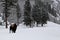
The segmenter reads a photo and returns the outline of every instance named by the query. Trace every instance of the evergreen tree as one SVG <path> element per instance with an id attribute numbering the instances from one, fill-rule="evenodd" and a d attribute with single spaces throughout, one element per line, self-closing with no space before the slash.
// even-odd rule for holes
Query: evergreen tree
<path id="1" fill-rule="evenodd" d="M 42 12 L 41 19 L 41 26 L 43 26 L 43 24 L 47 24 L 47 20 L 49 19 L 48 14 L 46 11 L 46 9 L 42 8 Z"/>
<path id="2" fill-rule="evenodd" d="M 57 15 L 56 14 L 56 10 L 53 8 L 55 7 L 51 8 L 51 4 L 50 4 L 47 2 L 45 6 L 46 6 L 47 12 L 51 13 L 52 15 L 56 17 Z"/>
<path id="3" fill-rule="evenodd" d="M 56 17 L 57 16 L 56 12 L 54 8 L 51 9 L 51 14 Z"/>
<path id="4" fill-rule="evenodd" d="M 41 0 L 37 1 L 36 3 L 37 3 L 37 4 L 39 7 L 36 7 L 39 8 L 40 12 L 39 13 L 40 13 L 40 15 L 38 14 L 39 16 L 38 17 L 40 18 L 40 22 L 43 27 L 43 24 L 46 24 L 48 19 L 50 18 L 48 17 L 48 12 L 50 12 L 51 8 L 50 8 L 50 5 L 47 6 L 46 4 L 44 4 L 44 2 L 41 1 Z M 37 16 L 37 13 L 35 12 Z M 36 20 L 38 20 L 37 17 Z M 35 16 L 36 17 L 36 16 Z M 40 16 L 40 17 L 39 16 Z"/>
<path id="5" fill-rule="evenodd" d="M 2 2 L 4 3 L 2 4 L 4 8 L 3 12 L 5 13 L 5 16 L 6 28 L 8 28 L 7 25 L 7 17 L 9 16 L 10 12 L 9 12 L 11 4 L 10 6 L 10 0 L 3 0 Z"/>
<path id="6" fill-rule="evenodd" d="M 3 0 L 5 1 L 1 1 L 3 2 L 3 6 L 4 10 L 3 11 L 5 14 L 5 16 L 6 28 L 8 28 L 7 25 L 7 19 L 11 13 L 12 8 L 16 9 L 15 11 L 17 11 L 16 6 L 17 6 L 17 1 L 19 0 Z"/>
<path id="7" fill-rule="evenodd" d="M 47 4 L 48 8 L 48 12 L 51 13 L 51 4 Z"/>
<path id="8" fill-rule="evenodd" d="M 31 20 L 32 22 L 31 17 L 31 5 L 29 0 L 27 0 L 26 2 L 25 0 L 24 11 L 24 24 L 26 25 L 30 25 L 31 28 Z"/>
<path id="9" fill-rule="evenodd" d="M 41 11 L 39 6 L 38 5 L 34 5 L 32 11 L 32 16 L 35 22 L 37 22 L 37 28 L 39 23 L 40 25 L 41 20 Z"/>

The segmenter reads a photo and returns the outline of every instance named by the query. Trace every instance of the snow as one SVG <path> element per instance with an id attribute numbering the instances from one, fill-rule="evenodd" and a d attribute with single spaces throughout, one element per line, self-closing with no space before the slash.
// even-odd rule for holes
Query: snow
<path id="1" fill-rule="evenodd" d="M 0 16 L 0 22 L 1 24 L 0 25 L 6 25 L 3 19 L 2 20 L 3 13 L 1 13 Z M 9 25 L 10 24 L 7 20 L 7 24 Z"/>
<path id="2" fill-rule="evenodd" d="M 2 17 L 0 17 L 0 22 L 3 22 Z"/>
<path id="3" fill-rule="evenodd" d="M 38 27 L 28 28 L 27 29 L 25 25 L 23 25 L 23 23 L 20 24 L 17 29 L 16 33 L 9 33 L 9 28 L 7 29 L 5 29 L 5 26 L 0 26 L 0 39 L 3 40 L 60 40 L 60 25 L 55 23 L 51 22 L 48 21 L 46 25 L 43 27 Z"/>

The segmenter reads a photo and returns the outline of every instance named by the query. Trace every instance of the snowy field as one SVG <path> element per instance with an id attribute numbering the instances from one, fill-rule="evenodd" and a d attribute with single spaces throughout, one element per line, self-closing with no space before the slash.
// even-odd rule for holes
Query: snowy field
<path id="1" fill-rule="evenodd" d="M 16 33 L 9 33 L 9 29 L 5 29 L 5 27 L 4 26 L 0 26 L 0 40 L 60 40 L 60 25 L 50 22 L 48 22 L 48 24 L 43 27 L 37 27 L 29 28 L 25 28 L 27 27 L 23 25 L 23 23 L 20 24 L 17 29 Z"/>

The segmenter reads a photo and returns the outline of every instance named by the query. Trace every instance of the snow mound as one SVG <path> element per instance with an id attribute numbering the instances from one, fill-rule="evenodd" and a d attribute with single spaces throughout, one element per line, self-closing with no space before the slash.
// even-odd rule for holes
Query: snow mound
<path id="1" fill-rule="evenodd" d="M 49 21 L 47 23 L 47 27 L 60 27 L 60 25 Z"/>

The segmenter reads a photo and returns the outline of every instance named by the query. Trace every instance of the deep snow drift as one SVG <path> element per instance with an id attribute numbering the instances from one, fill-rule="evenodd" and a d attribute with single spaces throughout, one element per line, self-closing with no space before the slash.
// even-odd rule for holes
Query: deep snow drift
<path id="1" fill-rule="evenodd" d="M 20 24 L 17 29 L 16 33 L 9 33 L 9 29 L 5 29 L 5 27 L 4 26 L 0 26 L 0 40 L 60 40 L 60 25 L 56 24 L 52 22 L 49 22 L 48 20 L 48 24 L 43 27 L 37 27 L 29 28 L 25 28 L 27 27 L 23 25 L 23 23 Z"/>

